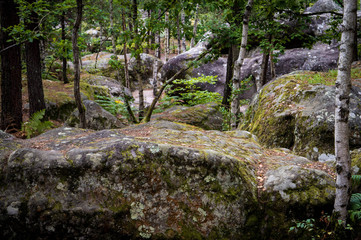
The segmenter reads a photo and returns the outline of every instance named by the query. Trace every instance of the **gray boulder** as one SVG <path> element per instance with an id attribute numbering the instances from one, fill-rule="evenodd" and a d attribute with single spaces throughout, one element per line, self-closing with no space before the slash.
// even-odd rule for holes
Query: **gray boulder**
<path id="1" fill-rule="evenodd" d="M 89 55 L 84 56 L 82 59 L 82 67 L 89 72 L 100 71 L 103 76 L 109 77 L 114 79 L 117 78 L 117 71 L 111 68 L 109 64 L 109 60 L 111 60 L 112 53 L 104 52 L 100 52 L 98 56 L 98 60 L 96 62 L 96 53 Z M 142 53 L 140 54 L 141 60 L 141 75 L 143 80 L 145 84 L 151 84 L 153 77 L 153 72 L 154 62 L 157 61 L 158 63 L 158 67 L 160 67 L 164 64 L 161 60 L 149 54 Z M 129 70 L 130 78 L 131 82 L 136 83 L 136 77 L 134 69 L 135 69 L 135 58 L 130 56 L 132 54 L 127 54 L 129 65 Z M 124 55 L 117 55 L 118 60 L 124 65 Z M 73 68 L 73 63 L 69 63 L 70 67 Z M 123 78 L 123 72 L 120 77 Z"/>
<path id="2" fill-rule="evenodd" d="M 182 106 L 176 106 L 166 110 L 160 114 L 155 114 L 152 119 L 172 121 L 177 122 L 184 123 L 202 128 L 206 130 L 222 130 L 223 124 L 223 116 L 220 110 L 220 106 L 214 103 L 210 103 L 206 104 L 203 104 L 190 107 Z"/>
<path id="3" fill-rule="evenodd" d="M 334 183 L 331 177 L 324 172 L 310 169 L 311 162 L 282 150 L 262 148 L 257 142 L 255 136 L 245 131 L 222 132 L 218 131 L 206 131 L 188 125 L 163 121 L 156 121 L 122 129 L 97 131 L 68 128 L 61 128 L 52 130 L 32 139 L 26 140 L 9 156 L 1 157 L 0 182 L 0 238 L 5 239 L 13 238 L 18 239 L 26 238 L 61 239 L 75 238 L 90 239 L 135 239 L 139 238 L 164 239 L 239 239 L 286 238 L 292 219 L 302 219 L 320 209 L 332 209 L 334 193 Z M 5 147 L 0 140 L 0 148 Z M 286 179 L 285 183 L 278 179 Z"/>
<path id="4" fill-rule="evenodd" d="M 112 78 L 103 76 L 95 75 L 87 75 L 86 77 L 81 80 L 93 86 L 102 86 L 107 88 L 111 97 L 121 97 L 122 93 L 122 87 L 119 81 L 116 80 Z M 129 89 L 128 88 L 124 88 L 125 93 L 128 97 L 132 97 L 132 95 Z"/>
<path id="5" fill-rule="evenodd" d="M 285 52 L 277 57 L 277 62 L 275 65 L 276 76 L 281 76 L 297 70 L 326 71 L 337 67 L 338 53 L 338 46 L 318 43 L 314 45 L 312 49 L 297 48 L 293 49 L 285 50 Z M 218 80 L 215 85 L 205 84 L 200 85 L 202 89 L 216 92 L 223 94 L 226 75 L 226 69 L 227 59 L 223 58 L 219 58 L 218 60 L 202 65 L 199 67 L 188 71 L 179 77 L 181 79 L 186 79 L 192 77 L 198 77 L 202 74 L 206 75 L 218 75 Z M 241 79 L 251 78 L 251 83 L 247 90 L 240 96 L 244 99 L 249 99 L 256 93 L 255 80 L 260 74 L 262 58 L 261 54 L 256 54 L 244 60 Z M 162 79 L 167 79 L 171 77 L 185 65 L 190 61 L 194 60 L 205 48 L 201 46 L 190 50 L 171 59 L 165 64 L 161 70 L 162 75 Z M 267 75 L 267 81 L 270 81 L 270 69 Z"/>
<path id="6" fill-rule="evenodd" d="M 318 84 L 309 84 L 307 80 L 302 77 L 302 73 L 295 73 L 281 77 L 263 87 L 259 93 L 253 98 L 246 115 L 242 128 L 248 130 L 257 135 L 262 143 L 269 147 L 282 147 L 291 149 L 300 154 L 314 160 L 330 160 L 334 159 L 334 111 L 335 87 Z M 353 149 L 361 147 L 361 111 L 359 107 L 359 103 L 361 99 L 361 90 L 357 87 L 353 87 L 351 92 L 350 111 L 350 147 Z"/>
<path id="7" fill-rule="evenodd" d="M 83 103 L 86 109 L 85 113 L 87 128 L 95 130 L 111 129 L 116 128 L 121 128 L 127 126 L 117 118 L 107 111 L 103 109 L 100 105 L 93 101 L 89 100 L 85 100 Z M 80 127 L 79 111 L 76 109 L 66 121 L 64 126 L 76 127 Z"/>
<path id="8" fill-rule="evenodd" d="M 307 8 L 305 11 L 305 13 L 315 13 L 337 11 L 342 11 L 342 8 L 338 5 L 332 0 L 318 0 L 317 2 L 312 5 L 312 6 Z"/>

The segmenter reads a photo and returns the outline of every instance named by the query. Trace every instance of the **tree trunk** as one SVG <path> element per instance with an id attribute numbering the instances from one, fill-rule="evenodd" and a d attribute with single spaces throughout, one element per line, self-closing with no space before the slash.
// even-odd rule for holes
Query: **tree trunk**
<path id="1" fill-rule="evenodd" d="M 124 53 L 123 51 L 124 57 L 124 73 L 125 85 L 131 92 L 131 89 L 129 77 L 128 63 L 127 54 L 127 42 L 125 38 L 124 45 Z M 129 114 L 130 121 L 134 123 L 138 123 L 137 122 L 136 118 L 131 108 L 128 97 L 125 93 L 125 91 L 123 83 L 121 81 L 121 90 L 128 114 Z M 124 9 L 122 9 L 122 29 L 124 33 L 126 30 L 126 25 Z M 121 80 L 119 79 L 118 79 L 119 81 Z"/>
<path id="2" fill-rule="evenodd" d="M 65 44 L 66 40 L 65 25 L 65 13 L 63 10 L 61 17 L 61 31 L 62 41 L 64 45 L 63 46 L 62 66 L 62 77 L 64 84 L 70 83 L 67 77 L 67 57 L 65 56 L 66 52 L 66 48 Z"/>
<path id="3" fill-rule="evenodd" d="M 230 100 L 232 92 L 231 85 L 232 77 L 233 71 L 232 73 L 233 67 L 233 62 L 234 64 L 233 57 L 233 46 L 232 44 L 229 48 L 227 60 L 227 66 L 226 79 L 224 88 L 224 92 L 222 101 L 222 105 L 227 109 L 229 109 L 230 105 Z"/>
<path id="4" fill-rule="evenodd" d="M 6 130 L 10 133 L 12 129 L 16 131 L 21 129 L 22 115 L 22 105 L 21 60 L 20 45 L 16 45 L 2 52 L 1 53 L 1 117 L 0 121 L 2 130 Z M 17 6 L 13 1 L 0 1 L 0 18 L 1 30 L 6 29 L 9 27 L 19 24 L 19 20 Z M 15 44 L 7 32 L 1 31 L 1 49 L 4 49 Z"/>
<path id="5" fill-rule="evenodd" d="M 190 48 L 193 48 L 195 45 L 195 41 L 197 30 L 198 20 L 199 4 L 197 4 L 196 7 L 195 19 L 193 29 L 193 34 L 190 44 Z"/>
<path id="6" fill-rule="evenodd" d="M 76 20 L 74 24 L 72 36 L 73 53 L 74 65 L 75 74 L 74 83 L 74 94 L 77 107 L 79 112 L 80 124 L 81 128 L 86 128 L 85 108 L 84 107 L 82 103 L 80 92 L 80 72 L 79 61 L 80 57 L 79 56 L 78 37 L 78 33 L 82 19 L 82 15 L 83 5 L 82 0 L 78 0 L 76 1 L 77 5 L 77 11 Z"/>
<path id="7" fill-rule="evenodd" d="M 233 98 L 231 104 L 231 128 L 235 130 L 238 124 L 239 108 L 239 93 L 241 77 L 241 70 L 243 63 L 246 51 L 246 47 L 248 38 L 248 33 L 249 25 L 248 27 L 249 18 L 251 13 L 253 2 L 253 0 L 248 0 L 243 19 L 242 34 L 241 45 L 239 55 L 237 60 L 235 63 L 233 77 L 232 81 L 233 85 L 233 92 L 236 94 L 232 94 Z"/>
<path id="8" fill-rule="evenodd" d="M 139 121 L 143 120 L 144 114 L 144 103 L 143 86 L 143 82 L 140 71 L 141 69 L 141 63 L 140 54 L 138 53 L 135 55 L 136 61 L 136 67 L 135 72 L 138 83 L 139 97 Z M 136 37 L 138 34 L 138 30 L 137 17 L 138 19 L 137 10 L 138 12 L 137 4 L 137 0 L 133 0 L 133 19 L 134 33 Z M 135 51 L 138 52 L 139 46 L 139 42 L 135 37 Z"/>
<path id="9" fill-rule="evenodd" d="M 185 14 L 183 9 L 181 13 L 181 15 L 182 31 L 181 35 L 182 33 L 181 43 L 182 41 L 182 52 L 186 52 L 187 51 L 186 46 L 186 42 L 185 27 Z"/>
<path id="10" fill-rule="evenodd" d="M 160 32 L 158 31 L 156 31 L 155 34 L 155 43 L 157 46 L 156 50 L 155 51 L 155 57 L 159 59 L 161 58 L 161 47 L 160 43 L 161 44 L 160 40 L 161 40 L 160 36 Z M 158 14 L 159 18 L 161 14 L 161 11 L 159 8 Z"/>
<path id="11" fill-rule="evenodd" d="M 113 18 L 114 14 L 113 9 L 113 0 L 109 0 L 109 4 L 110 20 L 111 36 L 112 46 L 113 54 L 117 55 L 116 54 L 116 39 L 114 31 L 114 22 Z"/>
<path id="12" fill-rule="evenodd" d="M 165 13 L 165 22 L 167 26 L 166 25 L 165 34 L 165 62 L 167 62 L 169 58 L 170 48 L 170 35 L 169 18 L 169 13 L 167 13 L 169 12 Z"/>
<path id="13" fill-rule="evenodd" d="M 335 143 L 336 165 L 337 178 L 336 179 L 336 196 L 334 204 L 334 211 L 340 221 L 342 219 L 344 227 L 346 225 L 347 213 L 347 207 L 351 192 L 351 163 L 349 149 L 349 127 L 348 123 L 351 82 L 351 68 L 354 44 L 354 36 L 356 32 L 356 22 L 357 18 L 356 14 L 357 4 L 357 0 L 348 0 L 344 2 L 344 10 L 341 41 L 338 66 L 338 73 L 336 82 L 335 115 Z"/>
<path id="14" fill-rule="evenodd" d="M 25 47 L 26 60 L 27 74 L 28 90 L 29 100 L 29 112 L 30 116 L 39 111 L 45 109 L 45 104 L 43 88 L 41 66 L 40 45 L 40 41 L 37 39 L 33 39 L 33 41 L 26 42 Z M 28 21 L 25 25 L 27 30 L 34 32 L 39 30 L 38 16 L 35 12 L 31 12 Z M 28 3 L 31 4 L 35 2 L 35 0 L 28 0 Z"/>
<path id="15" fill-rule="evenodd" d="M 181 35 L 180 24 L 179 13 L 177 16 L 177 34 L 178 50 L 178 54 L 181 54 L 182 50 L 181 52 Z"/>
<path id="16" fill-rule="evenodd" d="M 270 54 L 270 65 L 271 79 L 274 79 L 276 76 L 276 72 L 275 65 L 273 57 L 273 51 L 271 51 Z"/>
<path id="17" fill-rule="evenodd" d="M 260 73 L 259 78 L 256 82 L 257 93 L 259 91 L 266 82 L 268 68 L 269 56 L 269 52 L 267 51 L 265 51 L 262 56 L 261 70 Z"/>

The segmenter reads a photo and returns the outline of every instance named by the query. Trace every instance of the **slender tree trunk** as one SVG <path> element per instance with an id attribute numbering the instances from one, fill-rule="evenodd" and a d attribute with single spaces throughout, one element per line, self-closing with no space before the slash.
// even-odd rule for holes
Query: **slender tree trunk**
<path id="1" fill-rule="evenodd" d="M 169 58 L 170 48 L 170 36 L 169 17 L 169 13 L 167 13 L 169 12 L 165 13 L 165 22 L 167 26 L 166 25 L 165 34 L 165 62 L 167 62 Z"/>
<path id="2" fill-rule="evenodd" d="M 113 0 L 109 0 L 109 4 L 110 20 L 111 36 L 112 46 L 113 54 L 116 55 L 116 35 L 114 29 L 114 17 L 113 4 Z"/>
<path id="3" fill-rule="evenodd" d="M 37 39 L 33 39 L 33 41 L 26 42 L 25 47 L 26 60 L 27 72 L 28 92 L 29 96 L 29 108 L 30 108 L 29 112 L 30 116 L 39 111 L 45 109 L 45 104 L 43 88 L 41 66 L 40 45 L 40 41 Z M 39 30 L 38 21 L 38 16 L 35 12 L 31 12 L 29 19 L 26 20 L 28 21 L 25 25 L 27 30 L 34 31 Z M 32 4 L 36 0 L 28 0 L 28 3 Z"/>
<path id="4" fill-rule="evenodd" d="M 181 31 L 182 36 L 181 40 L 182 44 L 182 52 L 186 52 L 187 51 L 186 46 L 186 42 L 185 27 L 185 15 L 184 10 L 182 10 L 181 15 L 182 29 L 181 27 L 182 33 Z"/>
<path id="5" fill-rule="evenodd" d="M 143 86 L 143 82 L 140 71 L 141 71 L 141 60 L 140 55 L 138 52 L 135 57 L 136 59 L 136 67 L 135 72 L 139 87 L 138 86 L 139 94 L 139 121 L 143 120 L 144 114 L 144 99 Z M 138 27 L 137 20 L 138 16 L 137 14 L 138 10 L 137 5 L 137 0 L 133 0 L 133 19 L 134 33 L 136 37 L 138 34 Z M 139 43 L 136 39 L 135 44 L 135 50 L 136 52 L 139 48 Z"/>
<path id="6" fill-rule="evenodd" d="M 177 34 L 178 50 L 178 54 L 181 54 L 182 50 L 181 52 L 181 33 L 180 26 L 180 22 L 179 13 L 177 16 Z"/>
<path id="7" fill-rule="evenodd" d="M 80 59 L 79 55 L 78 38 L 79 30 L 82 19 L 82 15 L 83 5 L 82 0 L 78 0 L 76 1 L 77 5 L 77 11 L 76 20 L 74 24 L 72 36 L 73 53 L 74 65 L 75 74 L 74 83 L 74 94 L 77 107 L 79 112 L 80 124 L 81 128 L 86 128 L 85 108 L 84 107 L 82 103 L 80 92 L 80 74 L 79 59 Z"/>
<path id="8" fill-rule="evenodd" d="M 337 178 L 336 179 L 336 196 L 334 206 L 334 211 L 337 215 L 338 219 L 343 221 L 344 226 L 346 225 L 347 213 L 347 207 L 351 192 L 351 163 L 349 149 L 349 127 L 348 123 L 349 113 L 349 108 L 351 85 L 351 68 L 354 44 L 354 36 L 356 32 L 356 25 L 357 15 L 356 17 L 357 4 L 357 0 L 344 0 L 344 12 L 343 17 L 341 42 L 338 66 L 338 73 L 336 83 L 336 96 L 335 103 L 336 107 L 335 112 L 335 143 L 336 165 Z"/>
<path id="9" fill-rule="evenodd" d="M 129 74 L 129 70 L 127 54 L 127 41 L 125 38 L 124 45 L 124 49 L 123 53 L 124 57 L 124 71 L 125 85 L 128 89 L 132 90 L 131 89 Z M 127 31 L 126 30 L 126 23 L 124 9 L 122 9 L 122 24 L 123 32 Z"/>
<path id="10" fill-rule="evenodd" d="M 262 56 L 261 71 L 259 77 L 259 78 L 256 83 L 256 86 L 258 92 L 266 82 L 267 73 L 268 69 L 269 56 L 269 52 L 267 51 L 265 51 Z"/>
<path id="11" fill-rule="evenodd" d="M 161 47 L 160 43 L 161 45 L 160 33 L 161 32 L 157 31 L 155 33 L 155 43 L 157 46 L 155 53 L 155 57 L 159 59 L 161 58 Z M 160 8 L 158 12 L 158 13 L 160 17 L 161 12 Z"/>
<path id="12" fill-rule="evenodd" d="M 238 124 L 239 108 L 239 101 L 240 101 L 238 92 L 240 88 L 241 74 L 241 70 L 245 56 L 248 37 L 248 33 L 249 25 L 248 26 L 249 18 L 251 13 L 253 2 L 253 0 L 248 0 L 248 2 L 246 6 L 246 8 L 243 19 L 242 34 L 241 44 L 240 51 L 237 61 L 235 63 L 233 77 L 232 81 L 233 85 L 233 90 L 235 93 L 232 100 L 231 105 L 231 112 L 232 116 L 231 123 L 231 128 L 235 130 Z"/>
<path id="13" fill-rule="evenodd" d="M 231 86 L 232 77 L 233 71 L 232 73 L 233 67 L 233 62 L 234 64 L 233 57 L 233 45 L 231 45 L 228 52 L 227 63 L 226 82 L 225 81 L 224 92 L 222 101 L 222 105 L 227 109 L 229 109 L 230 105 L 230 101 L 232 90 L 230 84 Z"/>
<path id="14" fill-rule="evenodd" d="M 193 29 L 193 34 L 190 44 L 190 48 L 193 48 L 195 45 L 195 41 L 197 30 L 198 20 L 199 4 L 197 4 L 196 7 L 195 19 Z"/>
<path id="15" fill-rule="evenodd" d="M 66 52 L 66 48 L 65 44 L 66 40 L 65 25 L 65 13 L 63 10 L 61 17 L 61 33 L 63 44 L 64 42 L 63 48 L 62 65 L 62 77 L 64 84 L 70 83 L 67 77 L 67 57 L 65 56 Z"/>
<path id="16" fill-rule="evenodd" d="M 16 45 L 13 47 L 9 48 L 1 53 L 1 112 L 0 110 L 1 117 L 0 121 L 2 130 L 21 130 L 22 114 L 22 105 L 21 60 L 20 45 Z M 12 1 L 1 1 L 0 4 L 1 44 L 1 49 L 7 48 L 15 43 L 8 34 L 8 33 L 3 30 L 15 25 L 19 25 L 19 21 L 17 5 Z"/>
<path id="17" fill-rule="evenodd" d="M 271 79 L 274 79 L 276 76 L 276 70 L 274 61 L 273 56 L 273 51 L 271 51 L 270 54 L 270 65 Z"/>

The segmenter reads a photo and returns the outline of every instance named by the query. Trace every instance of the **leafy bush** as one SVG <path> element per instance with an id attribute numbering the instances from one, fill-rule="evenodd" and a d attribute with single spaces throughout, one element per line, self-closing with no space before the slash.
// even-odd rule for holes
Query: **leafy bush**
<path id="1" fill-rule="evenodd" d="M 26 122 L 22 124 L 22 131 L 26 133 L 27 138 L 30 138 L 38 135 L 53 127 L 53 123 L 49 121 L 42 121 L 43 118 L 45 114 L 45 109 L 42 110 L 37 112 L 33 114 L 29 120 L 29 121 Z"/>
<path id="2" fill-rule="evenodd" d="M 217 80 L 217 76 L 207 76 L 202 75 L 202 76 L 197 78 L 185 79 L 175 80 L 173 84 L 168 87 L 167 95 L 172 97 L 176 100 L 176 104 L 182 105 L 193 106 L 200 104 L 206 104 L 204 103 L 214 102 L 220 104 L 222 100 L 222 96 L 218 93 L 214 92 L 210 92 L 206 90 L 200 90 L 200 87 L 196 84 L 204 83 L 215 84 Z"/>
<path id="3" fill-rule="evenodd" d="M 123 100 L 122 98 L 113 98 L 105 96 L 95 95 L 95 102 L 97 102 L 100 106 L 113 115 L 117 117 L 119 117 L 120 114 L 122 118 L 124 116 L 125 116 L 129 122 L 129 115 Z M 135 109 L 132 110 L 135 111 Z"/>

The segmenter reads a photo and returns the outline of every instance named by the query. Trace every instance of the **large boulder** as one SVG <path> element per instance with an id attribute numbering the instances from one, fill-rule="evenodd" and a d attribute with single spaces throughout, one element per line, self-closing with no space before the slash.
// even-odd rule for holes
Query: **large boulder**
<path id="1" fill-rule="evenodd" d="M 67 239 L 71 238 L 92 239 L 139 239 L 143 238 L 160 239 L 286 239 L 291 220 L 305 218 L 312 214 L 317 214 L 320 209 L 327 210 L 332 208 L 334 195 L 334 183 L 332 177 L 323 171 L 315 170 L 312 162 L 281 149 L 264 149 L 257 142 L 255 136 L 245 131 L 222 132 L 218 131 L 206 131 L 192 126 L 164 121 L 157 121 L 122 129 L 97 131 L 71 128 L 61 128 L 50 131 L 32 139 L 22 141 L 22 146 L 1 157 L 0 172 L 0 238 L 11 239 Z M 1 150 L 5 147 L 0 140 Z"/>
<path id="2" fill-rule="evenodd" d="M 220 110 L 220 106 L 214 103 L 210 103 L 206 104 L 203 104 L 190 107 L 182 106 L 175 106 L 166 110 L 160 114 L 155 114 L 152 119 L 172 121 L 177 122 L 184 123 L 202 128 L 206 130 L 222 130 L 223 126 L 223 116 Z"/>
<path id="3" fill-rule="evenodd" d="M 318 71 L 326 71 L 337 68 L 338 55 L 339 53 L 337 45 L 330 45 L 318 43 L 313 46 L 313 49 L 297 48 L 286 50 L 281 54 L 277 57 L 277 61 L 275 65 L 275 72 L 277 77 L 290 73 L 297 70 Z M 262 55 L 258 54 L 250 58 L 246 58 L 243 65 L 241 79 L 251 78 L 254 86 L 256 85 L 255 81 L 259 76 L 261 72 Z M 246 91 L 242 98 L 246 98 L 250 99 L 256 92 L 256 88 L 251 88 Z M 268 71 L 266 79 L 267 82 L 271 80 L 270 67 L 268 67 Z"/>
<path id="4" fill-rule="evenodd" d="M 246 114 L 242 128 L 248 130 L 257 135 L 262 143 L 269 147 L 282 147 L 291 149 L 300 154 L 314 160 L 322 160 L 333 159 L 334 149 L 334 115 L 335 87 L 318 84 L 309 84 L 305 77 L 300 73 L 295 73 L 281 77 L 263 87 L 261 90 L 253 99 Z M 354 86 L 351 93 L 350 110 L 350 147 L 353 149 L 361 147 L 361 109 L 358 107 L 361 99 L 361 90 Z"/>
<path id="5" fill-rule="evenodd" d="M 327 71 L 337 67 L 338 53 L 338 46 L 318 43 L 314 45 L 312 49 L 297 48 L 286 50 L 277 57 L 277 61 L 275 67 L 276 76 L 281 76 L 297 70 L 322 71 Z M 192 69 L 179 76 L 179 79 L 186 79 L 192 77 L 198 77 L 203 74 L 207 76 L 209 75 L 218 76 L 218 80 L 215 85 L 207 84 L 201 85 L 201 89 L 216 92 L 223 94 L 224 86 L 226 78 L 226 71 L 227 59 L 223 58 L 219 58 L 218 60 L 202 65 L 197 68 Z M 248 58 L 245 58 L 242 70 L 241 79 L 251 78 L 251 84 L 241 96 L 244 99 L 249 99 L 257 92 L 255 80 L 259 77 L 261 70 L 262 55 L 257 53 Z M 162 78 L 166 79 L 171 77 L 184 66 L 189 62 L 197 58 L 201 52 L 205 50 L 205 47 L 201 45 L 190 50 L 171 59 L 161 68 Z M 270 67 L 268 67 L 267 82 L 271 80 Z"/>
<path id="6" fill-rule="evenodd" d="M 106 52 L 100 52 L 98 55 L 98 59 L 96 53 L 82 57 L 82 67 L 86 70 L 91 73 L 95 72 L 100 71 L 101 75 L 108 77 L 113 78 L 113 79 L 118 77 L 117 71 L 112 68 L 109 63 L 113 54 Z M 155 60 L 160 68 L 164 63 L 159 59 L 149 54 L 142 53 L 140 54 L 141 62 L 141 75 L 142 79 L 145 84 L 151 84 L 153 80 L 153 69 L 155 65 Z M 136 84 L 137 81 L 135 72 L 135 68 L 136 62 L 134 57 L 131 57 L 131 54 L 127 54 L 130 79 L 133 84 Z M 120 62 L 124 67 L 124 55 L 117 55 L 117 57 Z M 122 72 L 120 75 L 121 78 L 120 81 L 124 81 Z M 73 68 L 73 63 L 69 63 L 70 67 Z"/>
<path id="7" fill-rule="evenodd" d="M 121 128 L 127 126 L 117 118 L 107 111 L 102 108 L 99 104 L 90 100 L 86 100 L 82 102 L 85 108 L 85 115 L 87 128 L 95 130 L 111 129 L 116 128 Z M 69 117 L 65 122 L 65 126 L 76 127 L 80 127 L 79 112 L 77 108 Z"/>
<path id="8" fill-rule="evenodd" d="M 225 79 L 226 81 L 226 76 L 227 58 L 222 58 L 222 57 L 215 60 L 201 65 L 195 68 L 192 68 L 179 75 L 177 79 L 185 79 L 201 77 L 202 75 L 207 76 L 217 76 L 218 81 L 214 85 L 210 84 L 202 84 L 202 89 L 220 93 L 223 94 Z M 175 75 L 178 71 L 187 66 L 188 63 L 194 60 L 202 53 L 207 50 L 209 40 L 212 36 L 208 34 L 204 39 L 197 43 L 197 45 L 189 50 L 172 58 L 165 63 L 161 69 L 160 73 L 162 81 L 169 79 Z"/>

